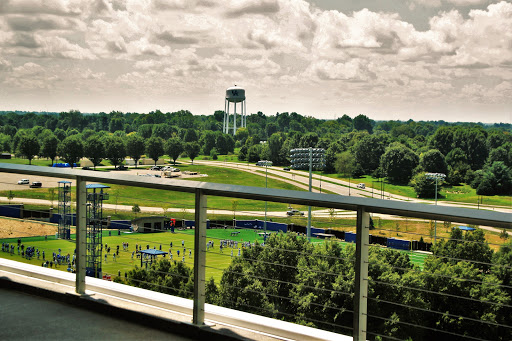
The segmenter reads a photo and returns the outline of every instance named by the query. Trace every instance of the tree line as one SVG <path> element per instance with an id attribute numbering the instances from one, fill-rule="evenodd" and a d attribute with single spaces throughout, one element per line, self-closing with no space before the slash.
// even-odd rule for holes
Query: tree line
<path id="1" fill-rule="evenodd" d="M 464 233 L 459 229 L 454 229 L 449 239 L 440 241 L 434 246 L 433 255 L 428 257 L 422 269 L 412 263 L 407 254 L 395 250 L 371 247 L 369 256 L 368 333 L 370 340 L 381 339 L 375 335 L 399 339 L 428 340 L 439 339 L 464 340 L 468 337 L 489 340 L 510 340 L 512 336 L 512 304 L 511 300 L 512 290 L 512 242 L 502 246 L 497 253 L 488 247 L 482 229 Z M 330 241 L 315 245 L 293 233 L 271 235 L 264 247 L 259 244 L 243 250 L 242 256 L 233 258 L 218 284 L 211 278 L 206 284 L 206 302 L 226 307 L 350 335 L 353 318 L 354 269 L 355 249 L 354 244 L 344 247 L 340 242 Z M 125 279 L 117 279 L 127 284 L 192 299 L 193 273 L 184 263 L 164 259 L 146 269 L 138 268 L 129 271 Z"/>
<path id="2" fill-rule="evenodd" d="M 276 165 L 290 165 L 289 150 L 295 148 L 323 148 L 327 151 L 325 173 L 338 173 L 348 177 L 371 175 L 377 178 L 385 178 L 391 183 L 414 186 L 418 197 L 433 197 L 435 193 L 435 184 L 424 176 L 426 172 L 447 174 L 446 181 L 450 186 L 466 183 L 476 189 L 478 195 L 510 195 L 512 188 L 512 137 L 510 124 L 447 123 L 443 121 L 427 122 L 374 121 L 364 115 L 358 115 L 353 118 L 346 115 L 334 120 L 324 120 L 292 113 L 280 113 L 268 116 L 260 112 L 247 116 L 247 128 L 239 128 L 234 136 L 222 133 L 223 111 L 217 111 L 212 115 L 195 115 L 185 110 L 165 114 L 157 110 L 146 114 L 117 112 L 93 114 L 83 114 L 77 111 L 62 112 L 58 114 L 6 113 L 0 115 L 0 149 L 26 156 L 30 160 L 35 154 L 53 159 L 58 155 L 68 162 L 77 159 L 79 154 L 95 160 L 108 159 L 114 164 L 119 163 L 123 153 L 135 159 L 144 154 L 153 159 L 168 154 L 174 161 L 183 153 L 193 159 L 201 154 L 215 159 L 221 155 L 237 152 L 238 158 L 243 161 L 256 162 L 262 159 L 270 160 Z M 99 152 L 99 139 L 103 145 L 103 153 Z"/>

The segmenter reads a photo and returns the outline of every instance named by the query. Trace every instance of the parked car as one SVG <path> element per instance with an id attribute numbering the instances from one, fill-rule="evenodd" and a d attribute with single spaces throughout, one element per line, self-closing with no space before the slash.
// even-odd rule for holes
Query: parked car
<path id="1" fill-rule="evenodd" d="M 21 185 L 28 184 L 30 183 L 29 179 L 22 179 L 18 181 L 18 184 Z"/>
<path id="2" fill-rule="evenodd" d="M 129 168 L 123 165 L 121 165 L 116 169 L 121 170 L 126 170 Z"/>
<path id="3" fill-rule="evenodd" d="M 82 167 L 83 170 L 91 170 L 91 168 L 86 166 Z"/>
<path id="4" fill-rule="evenodd" d="M 364 189 L 365 189 L 365 184 L 363 183 L 359 183 L 357 186 L 357 188 Z"/>
<path id="5" fill-rule="evenodd" d="M 30 188 L 40 188 L 42 187 L 42 183 L 38 181 L 34 181 L 30 186 Z"/>
<path id="6" fill-rule="evenodd" d="M 283 170 L 286 171 L 290 171 L 290 168 L 288 167 L 284 167 Z"/>
<path id="7" fill-rule="evenodd" d="M 290 209 L 292 210 L 288 210 L 286 214 L 289 216 L 297 215 L 304 216 L 304 212 L 302 212 L 296 209 Z"/>
<path id="8" fill-rule="evenodd" d="M 153 166 L 149 169 L 151 170 L 158 171 L 162 170 L 162 166 Z"/>

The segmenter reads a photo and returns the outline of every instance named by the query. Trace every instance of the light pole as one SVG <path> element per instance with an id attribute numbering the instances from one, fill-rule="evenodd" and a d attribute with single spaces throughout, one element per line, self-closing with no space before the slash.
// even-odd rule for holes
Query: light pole
<path id="1" fill-rule="evenodd" d="M 439 179 L 444 180 L 446 177 L 447 176 L 443 173 L 425 173 L 426 178 L 430 180 L 435 180 L 435 205 L 437 205 L 437 191 L 438 183 Z M 436 236 L 437 220 L 435 220 L 434 235 L 434 245 L 436 242 Z"/>
<path id="2" fill-rule="evenodd" d="M 309 170 L 309 191 L 312 192 L 312 170 L 322 170 L 325 166 L 325 150 L 321 148 L 313 148 L 299 148 L 290 150 L 290 157 L 293 169 Z M 311 205 L 308 208 L 308 212 L 307 235 L 309 241 L 311 237 Z"/>
<path id="3" fill-rule="evenodd" d="M 267 201 L 265 201 L 265 209 L 264 226 L 264 243 L 266 240 L 267 222 Z M 268 162 L 265 162 L 265 188 L 267 188 L 268 181 L 267 183 L 268 176 L 267 178 L 268 170 Z"/>

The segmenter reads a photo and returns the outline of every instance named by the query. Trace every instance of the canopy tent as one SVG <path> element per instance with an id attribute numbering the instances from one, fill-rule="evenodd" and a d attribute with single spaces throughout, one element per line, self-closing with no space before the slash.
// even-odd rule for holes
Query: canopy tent
<path id="1" fill-rule="evenodd" d="M 146 250 L 142 250 L 138 251 L 139 253 L 148 255 L 149 258 L 151 258 L 151 260 L 156 259 L 157 256 L 160 255 L 164 255 L 167 253 L 165 252 L 160 250 L 152 249 L 144 249 Z M 141 255 L 141 267 L 143 267 L 143 255 Z"/>

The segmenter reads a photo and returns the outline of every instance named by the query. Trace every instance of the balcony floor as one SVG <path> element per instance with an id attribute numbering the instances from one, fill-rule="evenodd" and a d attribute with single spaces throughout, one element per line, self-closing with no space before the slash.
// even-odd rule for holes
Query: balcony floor
<path id="1" fill-rule="evenodd" d="M 186 341 L 194 339 L 176 335 L 146 326 L 110 316 L 97 312 L 73 306 L 69 304 L 52 299 L 38 296 L 7 288 L 0 288 L 0 322 L 2 326 L 0 333 L 0 340 L 124 340 L 167 340 Z"/>

